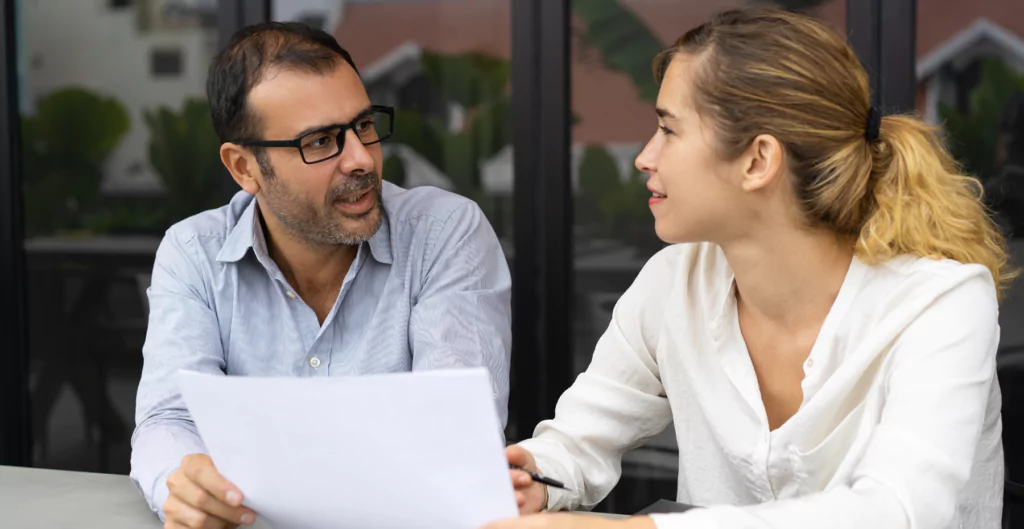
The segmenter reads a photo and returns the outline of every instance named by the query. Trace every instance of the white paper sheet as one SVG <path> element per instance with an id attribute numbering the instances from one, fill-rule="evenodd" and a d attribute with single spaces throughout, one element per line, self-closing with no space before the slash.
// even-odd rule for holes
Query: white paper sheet
<path id="1" fill-rule="evenodd" d="M 518 513 L 488 376 L 483 368 L 336 378 L 283 378 L 227 377 L 184 372 L 178 374 L 181 392 L 202 438 L 219 471 L 242 490 L 246 504 L 273 527 L 310 529 L 329 528 L 364 529 L 471 529 Z"/>

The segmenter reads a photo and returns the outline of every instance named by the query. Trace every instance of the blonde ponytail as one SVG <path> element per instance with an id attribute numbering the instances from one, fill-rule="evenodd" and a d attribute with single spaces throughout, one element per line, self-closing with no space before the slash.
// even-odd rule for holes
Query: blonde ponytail
<path id="1" fill-rule="evenodd" d="M 871 144 L 873 167 L 871 174 L 873 190 L 867 197 L 869 214 L 861 230 L 855 248 L 859 258 L 867 262 L 881 262 L 900 254 L 907 254 L 932 258 L 948 258 L 963 263 L 976 263 L 986 266 L 990 271 L 1001 293 L 1019 272 L 1009 266 L 1004 238 L 990 217 L 981 199 L 981 184 L 974 178 L 960 174 L 957 164 L 944 147 L 936 130 L 911 116 L 895 115 L 883 118 L 879 140 Z"/>

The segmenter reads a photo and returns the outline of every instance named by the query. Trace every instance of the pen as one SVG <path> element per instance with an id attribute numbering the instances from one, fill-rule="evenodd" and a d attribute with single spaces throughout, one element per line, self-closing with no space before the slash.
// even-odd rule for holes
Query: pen
<path id="1" fill-rule="evenodd" d="M 538 473 L 513 465 L 509 465 L 510 469 L 520 470 L 530 475 L 533 481 L 561 489 L 566 490 L 565 485 L 559 481 L 551 478 L 546 477 Z"/>

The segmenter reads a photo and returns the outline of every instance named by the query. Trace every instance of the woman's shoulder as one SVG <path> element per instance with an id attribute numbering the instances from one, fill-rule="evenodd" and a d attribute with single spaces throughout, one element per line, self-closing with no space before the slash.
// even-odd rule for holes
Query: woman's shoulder
<path id="1" fill-rule="evenodd" d="M 940 259 L 903 255 L 869 267 L 868 279 L 860 303 L 876 317 L 893 316 L 899 315 L 909 321 L 923 314 L 939 309 L 955 313 L 983 311 L 997 313 L 998 307 L 995 283 L 988 269 L 980 264 L 965 264 L 949 259 Z"/>
<path id="2" fill-rule="evenodd" d="M 619 298 L 614 310 L 614 316 L 620 328 L 628 333 L 636 330 L 649 349 L 653 349 L 666 318 L 671 318 L 672 313 L 680 310 L 687 314 L 703 313 L 702 306 L 720 306 L 719 300 L 731 288 L 731 273 L 719 248 L 711 243 L 683 243 L 670 245 L 659 251 L 648 260 L 625 293 Z"/>
<path id="3" fill-rule="evenodd" d="M 709 295 L 718 295 L 731 289 L 732 274 L 724 255 L 717 245 L 702 242 L 673 244 L 666 247 L 651 257 L 643 267 L 630 288 L 633 297 L 647 305 L 658 305 L 668 301 L 674 295 L 685 297 L 690 302 L 700 300 Z"/>
<path id="4" fill-rule="evenodd" d="M 729 275 L 729 267 L 719 246 L 705 242 L 698 243 L 682 243 L 668 245 L 650 258 L 641 270 L 639 276 L 655 281 L 665 286 L 672 284 L 696 274 L 708 280 L 713 276 L 724 276 Z"/>
<path id="5" fill-rule="evenodd" d="M 988 269 L 984 265 L 970 263 L 966 264 L 950 259 L 941 259 L 908 255 L 901 255 L 872 267 L 876 281 L 889 283 L 889 288 L 892 292 L 917 293 L 935 292 L 937 294 L 958 288 L 981 289 L 989 291 L 995 296 L 995 283 Z"/>

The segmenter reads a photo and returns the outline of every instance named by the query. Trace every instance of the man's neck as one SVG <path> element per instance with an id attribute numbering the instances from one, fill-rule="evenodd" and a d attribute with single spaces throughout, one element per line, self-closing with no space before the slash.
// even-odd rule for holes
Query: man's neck
<path id="1" fill-rule="evenodd" d="M 275 262 L 287 281 L 296 289 L 301 297 L 308 301 L 329 293 L 337 294 L 351 265 L 355 259 L 359 247 L 355 245 L 341 245 L 313 244 L 296 238 L 282 226 L 276 224 L 273 220 L 264 217 L 262 223 L 269 256 Z"/>

